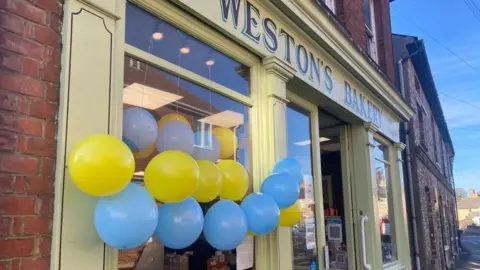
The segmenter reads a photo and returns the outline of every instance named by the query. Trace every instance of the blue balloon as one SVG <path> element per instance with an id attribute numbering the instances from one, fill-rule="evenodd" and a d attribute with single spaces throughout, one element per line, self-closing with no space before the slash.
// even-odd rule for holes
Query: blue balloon
<path id="1" fill-rule="evenodd" d="M 248 231 L 258 235 L 267 234 L 273 231 L 278 226 L 280 215 L 280 210 L 275 201 L 272 197 L 266 194 L 258 193 L 252 193 L 245 198 L 241 204 L 241 207 L 244 212 L 247 219 Z"/>
<path id="2" fill-rule="evenodd" d="M 194 243 L 198 238 L 202 231 L 204 223 L 204 219 L 202 210 L 199 204 L 192 198 L 190 197 L 185 200 L 178 203 L 166 203 L 161 206 L 158 211 L 158 224 L 155 233 L 162 244 L 167 247 L 173 249 L 182 249 L 187 247 Z"/>
<path id="3" fill-rule="evenodd" d="M 157 151 L 161 152 L 169 150 L 178 150 L 191 155 L 193 154 L 194 146 L 194 135 L 192 130 L 189 126 L 184 123 L 180 121 L 170 121 L 163 125 L 159 130 L 157 142 Z"/>
<path id="4" fill-rule="evenodd" d="M 209 132 L 195 132 L 194 136 L 195 144 L 194 148 L 193 157 L 197 160 L 208 160 L 216 163 L 219 158 L 220 150 L 220 145 L 217 137 L 213 135 Z"/>
<path id="5" fill-rule="evenodd" d="M 123 141 L 129 146 L 132 151 L 138 151 L 146 148 L 151 146 L 156 141 L 158 134 L 158 129 L 157 122 L 153 116 L 146 110 L 141 108 L 136 107 L 132 107 L 124 110 L 123 115 Z"/>
<path id="6" fill-rule="evenodd" d="M 122 249 L 130 249 L 138 247 L 147 241 L 153 234 L 157 225 L 158 219 L 158 211 L 155 201 L 145 188 L 137 184 L 131 183 L 122 191 L 112 196 L 100 198 L 97 203 L 94 213 L 94 224 L 97 232 L 101 239 L 107 244 L 112 247 Z"/>
<path id="7" fill-rule="evenodd" d="M 262 183 L 261 190 L 262 193 L 269 195 L 274 199 L 280 209 L 284 209 L 289 207 L 295 203 L 299 197 L 300 191 L 300 187 L 298 183 L 292 176 L 292 175 L 286 172 L 276 173 L 271 175 Z"/>
<path id="8" fill-rule="evenodd" d="M 239 246 L 247 235 L 248 229 L 246 217 L 241 208 L 235 203 L 229 200 L 221 200 L 213 205 L 208 211 L 205 217 L 205 222 L 203 231 L 206 239 L 209 244 L 216 249 L 224 251 L 228 250 L 232 250 Z"/>
<path id="9" fill-rule="evenodd" d="M 287 172 L 291 174 L 297 182 L 301 185 L 303 180 L 303 174 L 301 164 L 294 158 L 289 158 L 289 157 L 281 160 L 277 162 L 272 171 L 272 175 L 274 173 Z"/>

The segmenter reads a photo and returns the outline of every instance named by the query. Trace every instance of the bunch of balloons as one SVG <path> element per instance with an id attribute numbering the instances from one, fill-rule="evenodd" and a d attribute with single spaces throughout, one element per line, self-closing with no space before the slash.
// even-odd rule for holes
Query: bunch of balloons
<path id="1" fill-rule="evenodd" d="M 229 157 L 229 151 L 234 151 L 235 146 L 230 149 L 221 146 L 227 140 L 235 140 L 234 134 L 219 128 L 211 132 L 217 134 L 209 141 L 217 151 L 203 152 L 196 149 L 193 142 L 200 134 L 193 133 L 188 122 L 182 115 L 170 114 L 163 117 L 158 122 L 145 110 L 138 108 L 125 109 L 123 141 L 109 135 L 95 135 L 85 138 L 76 145 L 69 156 L 68 169 L 73 182 L 79 189 L 87 194 L 100 197 L 97 203 L 94 214 L 94 223 L 97 233 L 103 241 L 114 248 L 127 249 L 138 247 L 144 243 L 154 234 L 165 247 L 176 249 L 186 248 L 197 240 L 202 232 L 210 245 L 219 250 L 230 250 L 236 248 L 244 239 L 248 232 L 257 235 L 268 234 L 280 226 L 292 226 L 300 219 L 301 213 L 297 201 L 303 175 L 300 164 L 294 159 L 287 158 L 277 163 L 272 173 L 263 183 L 260 193 L 253 193 L 245 197 L 249 183 L 249 177 L 245 168 L 239 163 L 233 160 L 221 160 L 215 163 L 219 157 Z M 148 164 L 144 172 L 144 186 L 130 182 L 135 169 L 135 155 L 151 155 L 155 146 L 159 152 Z M 221 198 L 211 206 L 205 216 L 199 203 L 209 203 Z M 162 202 L 161 206 L 157 207 L 157 201 Z M 243 200 L 240 205 L 235 202 Z"/>

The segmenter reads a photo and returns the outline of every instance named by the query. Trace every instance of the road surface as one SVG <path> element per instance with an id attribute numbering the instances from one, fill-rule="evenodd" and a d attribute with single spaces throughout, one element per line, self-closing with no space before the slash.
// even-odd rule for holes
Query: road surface
<path id="1" fill-rule="evenodd" d="M 480 227 L 469 226 L 461 236 L 461 241 L 464 252 L 468 253 L 462 256 L 461 255 L 461 260 L 457 265 L 456 269 L 461 270 L 480 270 Z"/>

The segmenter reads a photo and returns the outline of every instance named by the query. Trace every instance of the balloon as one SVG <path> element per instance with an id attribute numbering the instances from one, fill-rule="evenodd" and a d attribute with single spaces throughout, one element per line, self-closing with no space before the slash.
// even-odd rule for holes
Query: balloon
<path id="1" fill-rule="evenodd" d="M 242 243 L 247 234 L 248 229 L 247 222 L 245 215 L 239 206 L 231 200 L 221 200 L 213 205 L 208 211 L 205 217 L 204 230 L 203 228 L 204 235 L 208 243 L 217 250 L 232 250 Z"/>
<path id="2" fill-rule="evenodd" d="M 251 232 L 257 235 L 267 234 L 273 231 L 278 225 L 279 220 L 280 216 L 280 210 L 273 199 L 273 198 L 268 195 L 260 193 L 252 193 L 245 198 L 241 204 L 241 207 L 244 212 L 247 219 L 248 228 L 249 232 Z"/>
<path id="3" fill-rule="evenodd" d="M 235 161 L 231 160 L 221 160 L 217 165 L 220 170 L 222 174 L 222 186 L 219 194 L 222 198 L 236 201 L 240 200 L 245 196 L 248 189 L 249 183 L 249 177 L 248 173 L 244 167 L 239 163 Z"/>
<path id="4" fill-rule="evenodd" d="M 94 223 L 96 231 L 102 240 L 111 247 L 122 249 L 130 249 L 135 248 L 143 244 L 151 237 L 154 232 L 158 222 L 158 215 L 156 203 L 146 189 L 137 184 L 130 183 L 123 191 L 113 196 L 100 198 L 97 203 L 94 213 Z"/>
<path id="5" fill-rule="evenodd" d="M 154 198 L 160 201 L 170 203 L 179 202 L 192 195 L 197 188 L 199 180 L 200 170 L 195 160 L 190 156 L 180 151 L 165 151 L 154 157 L 148 164 L 144 173 L 144 182 L 147 189 Z"/>
<path id="6" fill-rule="evenodd" d="M 262 184 L 261 188 L 261 192 L 271 196 L 275 201 L 280 209 L 285 209 L 294 204 L 299 197 L 300 192 L 300 188 L 298 184 L 291 174 L 284 172 L 270 175 Z"/>
<path id="7" fill-rule="evenodd" d="M 155 233 L 162 244 L 167 247 L 173 249 L 182 249 L 187 247 L 194 243 L 198 238 L 202 231 L 204 223 L 204 218 L 202 210 L 200 206 L 193 198 L 190 197 L 185 200 L 178 203 L 166 203 L 161 206 L 158 211 L 158 224 Z"/>
<path id="8" fill-rule="evenodd" d="M 284 209 L 280 210 L 280 213 L 279 226 L 284 227 L 290 227 L 296 225 L 300 220 L 302 216 L 302 214 L 299 202 L 298 201 L 286 209 Z"/>
<path id="9" fill-rule="evenodd" d="M 237 140 L 236 136 L 233 131 L 227 128 L 221 127 L 217 127 L 212 130 L 212 134 L 215 135 L 219 142 L 220 146 L 220 158 L 225 159 L 231 157 L 234 153 L 236 149 L 237 145 Z"/>
<path id="10" fill-rule="evenodd" d="M 135 163 L 133 155 L 127 145 L 120 140 L 113 136 L 100 134 L 87 137 L 80 141 L 74 148 L 70 154 L 68 162 L 68 169 L 74 183 L 78 188 L 89 195 L 98 196 L 108 196 L 119 192 L 125 188 L 133 177 L 135 167 Z"/>
<path id="11" fill-rule="evenodd" d="M 184 123 L 180 121 L 171 121 L 164 124 L 159 130 L 157 142 L 157 148 L 159 152 L 162 152 L 170 150 L 177 150 L 182 151 L 190 155 L 193 153 L 194 147 L 194 137 L 192 129 Z"/>
<path id="12" fill-rule="evenodd" d="M 161 128 L 165 124 L 172 121 L 179 121 L 185 124 L 189 127 L 191 128 L 191 126 L 189 122 L 183 115 L 176 113 L 169 113 L 165 115 L 161 117 L 161 118 L 158 122 L 158 128 Z"/>
<path id="13" fill-rule="evenodd" d="M 137 152 L 133 152 L 135 159 L 144 159 L 150 157 L 156 150 L 156 146 L 157 145 L 153 144 L 148 147 L 144 149 Z"/>
<path id="14" fill-rule="evenodd" d="M 210 161 L 206 160 L 201 160 L 197 162 L 200 171 L 199 184 L 197 189 L 192 196 L 199 202 L 206 203 L 211 201 L 215 199 L 218 195 L 220 191 L 222 183 L 222 175 L 219 169 L 215 164 Z"/>
<path id="15" fill-rule="evenodd" d="M 158 134 L 158 130 L 157 123 L 154 117 L 146 110 L 141 108 L 135 107 L 131 107 L 124 110 L 123 117 L 123 139 L 125 143 L 129 146 L 132 151 L 138 151 L 146 148 L 153 144 L 157 138 Z"/>
<path id="16" fill-rule="evenodd" d="M 194 135 L 195 141 L 193 156 L 196 160 L 209 160 L 215 163 L 219 159 L 220 151 L 220 145 L 218 139 L 214 136 L 208 132 L 204 133 L 203 132 L 204 140 L 202 145 L 202 133 L 197 131 Z M 211 136 L 211 142 L 208 140 Z"/>
<path id="17" fill-rule="evenodd" d="M 285 158 L 277 162 L 272 171 L 272 173 L 274 173 L 287 172 L 291 174 L 297 182 L 301 185 L 303 181 L 303 174 L 301 164 L 294 158 Z"/>

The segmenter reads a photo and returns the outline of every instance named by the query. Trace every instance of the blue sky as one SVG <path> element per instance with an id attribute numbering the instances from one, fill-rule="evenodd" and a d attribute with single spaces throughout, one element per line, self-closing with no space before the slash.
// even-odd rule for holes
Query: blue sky
<path id="1" fill-rule="evenodd" d="M 476 18 L 463 0 L 440 1 L 436 0 L 396 0 L 391 6 L 392 32 L 416 36 L 425 41 L 430 64 L 434 75 L 438 91 L 475 105 L 471 106 L 458 100 L 448 97 L 440 93 L 440 98 L 454 144 L 456 154 L 454 166 L 454 174 L 456 186 L 466 189 L 471 188 L 480 189 L 480 48 L 480 19 Z M 438 40 L 461 58 L 467 61 L 469 65 L 463 62 L 450 52 L 437 43 L 434 39 Z M 475 2 L 480 8 L 480 0 L 471 0 Z M 416 25 L 420 26 L 420 30 Z"/>

